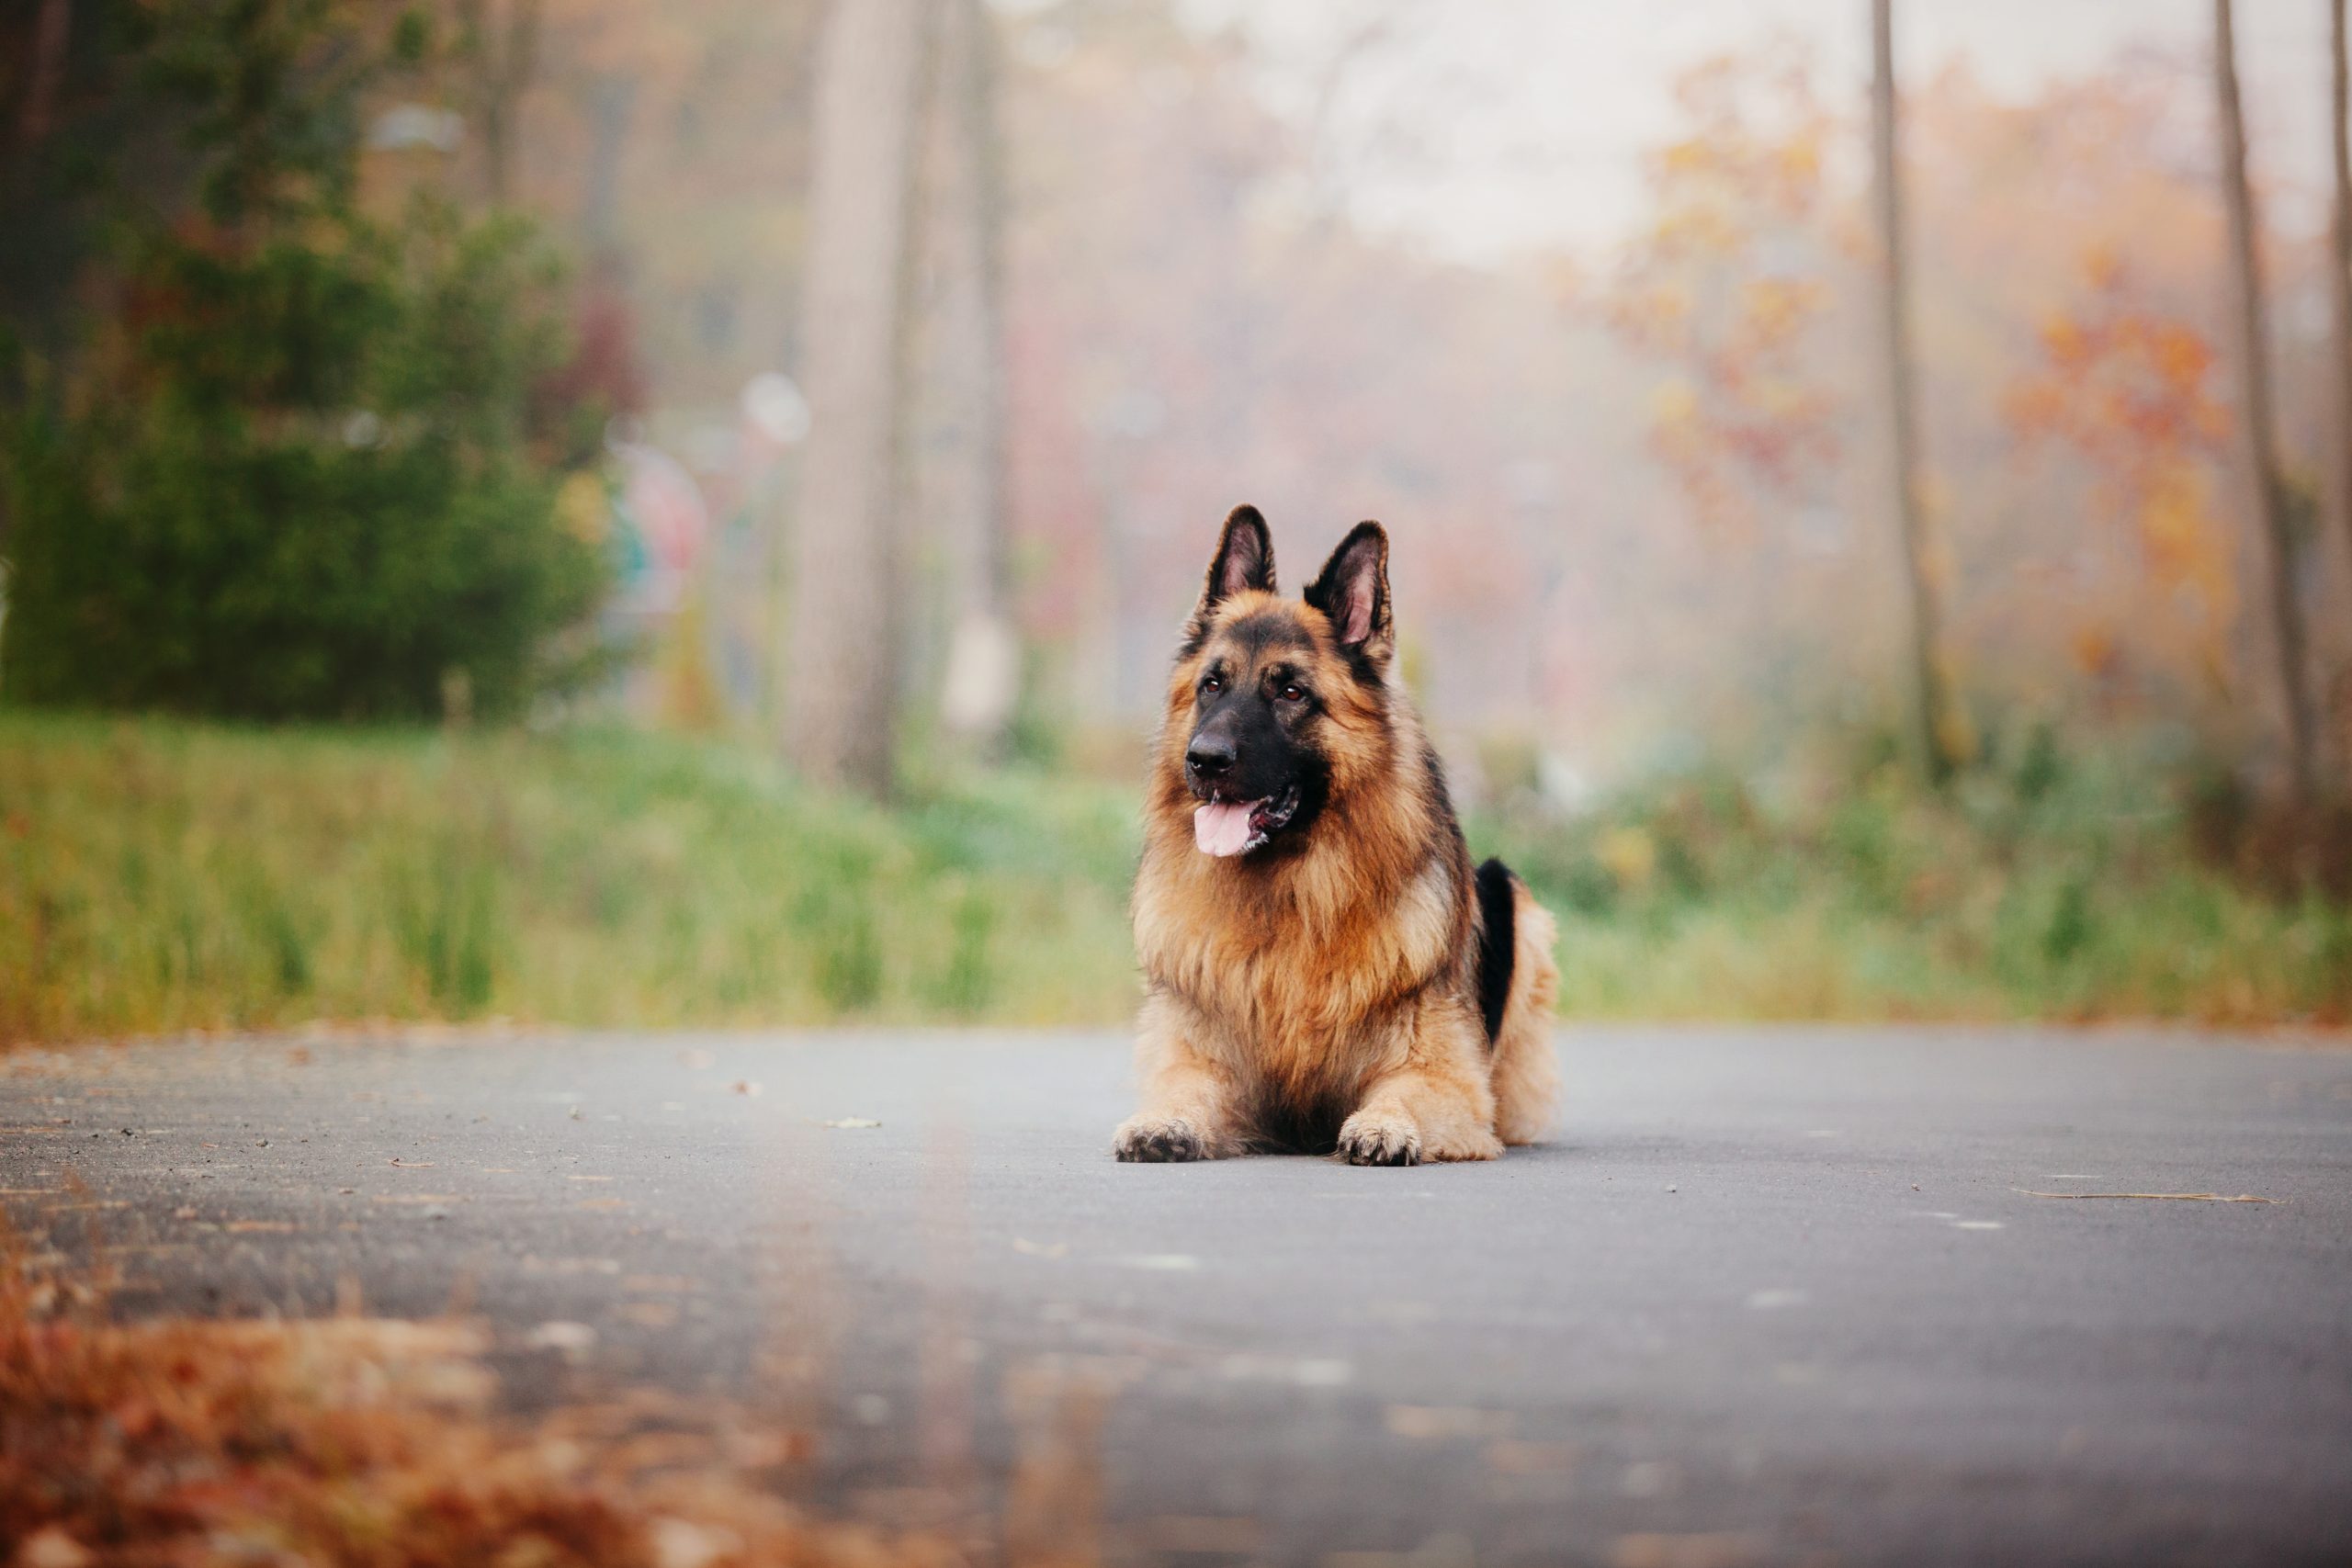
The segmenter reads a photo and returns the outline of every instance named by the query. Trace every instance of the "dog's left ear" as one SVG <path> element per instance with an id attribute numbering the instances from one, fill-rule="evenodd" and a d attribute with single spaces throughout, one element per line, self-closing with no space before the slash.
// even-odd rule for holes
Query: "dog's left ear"
<path id="1" fill-rule="evenodd" d="M 1314 582 L 1304 591 L 1305 601 L 1329 617 L 1343 651 L 1363 658 L 1376 667 L 1384 667 L 1395 649 L 1387 570 L 1388 539 L 1380 524 L 1368 520 L 1356 525 L 1333 553 Z"/>
<path id="2" fill-rule="evenodd" d="M 1218 547 L 1206 575 L 1197 614 L 1204 622 L 1224 599 L 1245 591 L 1274 592 L 1275 570 L 1271 535 L 1262 515 L 1255 506 L 1245 504 L 1233 508 L 1222 528 Z"/>
<path id="3" fill-rule="evenodd" d="M 1185 627 L 1180 658 L 1196 651 L 1204 640 L 1218 606 L 1230 596 L 1246 591 L 1274 592 L 1275 568 L 1270 531 L 1260 511 L 1246 503 L 1233 509 L 1223 525 L 1216 552 L 1208 569 L 1200 598 Z"/>

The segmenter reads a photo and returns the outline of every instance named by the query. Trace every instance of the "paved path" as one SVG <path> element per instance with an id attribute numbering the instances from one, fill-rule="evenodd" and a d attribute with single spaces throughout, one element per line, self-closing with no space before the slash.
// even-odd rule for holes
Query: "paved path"
<path id="1" fill-rule="evenodd" d="M 977 1474 L 986 1494 L 1016 1464 L 1098 1468 L 1113 1562 L 1595 1562 L 1637 1568 L 1777 1563 L 2345 1563 L 2352 1561 L 2352 1051 L 2162 1036 L 1806 1030 L 1577 1030 L 1561 1038 L 1572 1090 L 1556 1143 L 1486 1167 L 1375 1170 L 1298 1158 L 1170 1168 L 1114 1164 L 1106 1143 L 1126 1104 L 1125 1049 L 1115 1038 L 905 1035 L 582 1037 L 423 1045 L 254 1043 L 103 1050 L 0 1067 L 0 1186 L 19 1227 L 74 1249 L 96 1220 L 130 1269 L 123 1310 L 321 1311 L 349 1277 L 377 1310 L 425 1314 L 461 1292 L 497 1325 L 511 1390 L 526 1404 L 626 1377 L 805 1404 L 825 1425 L 813 1489 L 831 1508 L 901 1517 Z M 2017 1190 L 2257 1193 L 2274 1204 L 2049 1200 Z M 582 1356 L 530 1346 L 548 1322 L 594 1330 Z"/>

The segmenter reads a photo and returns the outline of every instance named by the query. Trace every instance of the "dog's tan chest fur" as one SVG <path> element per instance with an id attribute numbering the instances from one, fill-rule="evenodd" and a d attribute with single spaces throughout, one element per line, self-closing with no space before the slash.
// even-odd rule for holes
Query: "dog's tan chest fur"
<path id="1" fill-rule="evenodd" d="M 1433 994 L 1448 1000 L 1468 943 L 1468 911 L 1459 871 L 1436 855 L 1408 876 L 1363 883 L 1363 865 L 1340 866 L 1317 852 L 1272 874 L 1244 872 L 1196 853 L 1189 843 L 1156 843 L 1147 854 L 1134 905 L 1138 953 L 1146 979 L 1194 1018 L 1205 1048 L 1231 1067 L 1293 1099 L 1309 1100 L 1343 1093 L 1402 1053 L 1418 1012 Z"/>

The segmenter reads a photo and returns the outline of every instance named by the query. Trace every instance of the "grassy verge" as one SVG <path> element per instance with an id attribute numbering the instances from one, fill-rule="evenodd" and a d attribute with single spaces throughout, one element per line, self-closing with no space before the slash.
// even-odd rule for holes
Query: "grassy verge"
<path id="1" fill-rule="evenodd" d="M 303 1023 L 311 1020 L 500 1018 L 595 1026 L 889 1021 L 1115 1024 L 1136 995 L 1123 908 L 1136 838 L 1133 791 L 1037 771 L 959 779 L 887 811 L 800 791 L 776 768 L 737 750 L 628 733 L 278 732 L 0 713 L 0 1041 Z M 2199 860 L 2181 807 L 2143 774 L 2042 757 L 2011 775 L 1980 773 L 1947 800 L 1923 800 L 1887 772 L 1766 808 L 1731 779 L 1667 785 L 1568 823 L 1499 814 L 1471 822 L 1474 849 L 1509 857 L 1563 919 L 1564 1010 L 1573 1016 L 1980 1019 L 2158 1017 L 2251 1023 L 2352 1019 L 2352 910 L 2318 894 L 2264 892 Z"/>
<path id="2" fill-rule="evenodd" d="M 1659 1018 L 2045 1020 L 2173 1019 L 2252 1026 L 2352 1021 L 2352 906 L 2321 892 L 2313 877 L 2278 874 L 2246 857 L 2196 852 L 2190 810 L 2175 786 L 2117 760 L 2064 760 L 2039 749 L 2008 773 L 1990 769 L 1961 780 L 1946 798 L 1925 797 L 1891 767 L 1764 807 L 1745 784 L 1727 777 L 1686 781 L 1620 802 L 1567 828 L 1496 820 L 1483 836 L 1521 868 L 1560 916 L 1564 1006 L 1574 1012 Z"/>
<path id="3" fill-rule="evenodd" d="M 891 812 L 798 791 L 779 771 L 739 751 L 627 733 L 452 736 L 424 732 L 261 732 L 173 724 L 0 715 L 0 1039 L 43 1039 L 349 1019 L 508 1018 L 592 1025 L 808 1023 L 848 1019 L 1048 1023 L 1115 1019 L 1131 1010 L 1134 985 L 1122 908 L 1132 864 L 1132 801 L 1113 789 L 1004 776 L 979 779 Z"/>

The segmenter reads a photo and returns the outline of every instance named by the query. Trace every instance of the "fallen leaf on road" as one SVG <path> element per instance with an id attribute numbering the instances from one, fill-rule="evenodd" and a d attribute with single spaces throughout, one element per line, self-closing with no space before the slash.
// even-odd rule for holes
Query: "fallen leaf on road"
<path id="1" fill-rule="evenodd" d="M 525 1272 L 530 1274 L 551 1273 L 561 1275 L 590 1273 L 609 1275 L 618 1273 L 620 1266 L 616 1259 L 571 1258 L 548 1260 L 530 1254 L 522 1259 Z"/>
<path id="2" fill-rule="evenodd" d="M 1574 1471 L 1580 1453 L 1573 1444 L 1558 1442 L 1537 1442 L 1506 1438 L 1490 1442 L 1484 1451 L 1487 1466 L 1502 1473 L 1515 1475 L 1564 1474 Z"/>
<path id="3" fill-rule="evenodd" d="M 1616 1537 L 1609 1560 L 1614 1568 L 1735 1568 L 1758 1559 L 1763 1543 L 1757 1536 L 1744 1532 L 1713 1532 L 1690 1534 L 1639 1533 Z"/>
<path id="4" fill-rule="evenodd" d="M 2054 1192 L 2018 1189 L 2011 1189 L 2023 1195 L 2057 1200 L 2124 1200 L 2203 1201 L 2234 1203 L 2271 1204 L 2280 1201 L 2265 1197 L 2245 1194 L 2231 1196 L 2210 1193 L 2114 1192 Z"/>
<path id="5" fill-rule="evenodd" d="M 1514 1426 L 1510 1413 L 1476 1408 L 1392 1404 L 1385 1409 L 1385 1423 L 1390 1436 L 1415 1440 L 1434 1440 L 1474 1438 L 1507 1438 Z"/>
<path id="6" fill-rule="evenodd" d="M 406 1161 L 398 1157 L 393 1157 L 388 1162 L 392 1166 L 403 1168 L 433 1168 L 435 1162 L 426 1162 Z"/>
<path id="7" fill-rule="evenodd" d="M 1162 1516 L 1144 1520 L 1142 1529 L 1155 1552 L 1252 1557 L 1259 1553 L 1265 1531 L 1258 1522 L 1247 1517 L 1215 1516 Z"/>
<path id="8" fill-rule="evenodd" d="M 731 1092 L 740 1095 L 755 1098 L 762 1093 L 762 1085 L 755 1081 L 745 1079 L 738 1079 L 730 1087 Z"/>
<path id="9" fill-rule="evenodd" d="M 558 1320 L 541 1323 L 526 1336 L 524 1343 L 530 1348 L 561 1351 L 568 1354 L 582 1352 L 592 1348 L 596 1340 L 596 1333 L 592 1326 L 576 1322 Z"/>
<path id="10" fill-rule="evenodd" d="M 626 1321 L 638 1325 L 654 1328 L 666 1328 L 674 1325 L 679 1315 L 677 1307 L 669 1302 L 647 1301 L 628 1303 L 620 1308 L 618 1315 Z"/>

